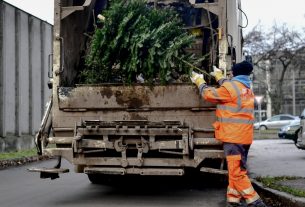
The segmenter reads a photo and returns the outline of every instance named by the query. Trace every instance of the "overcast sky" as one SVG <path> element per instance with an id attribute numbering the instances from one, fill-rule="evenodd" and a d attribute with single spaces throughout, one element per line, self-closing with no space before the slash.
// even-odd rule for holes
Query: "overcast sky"
<path id="1" fill-rule="evenodd" d="M 291 28 L 297 29 L 297 30 L 301 29 L 305 27 L 305 0 L 280 0 L 282 1 L 276 0 L 241 0 L 242 8 L 246 14 L 249 20 L 249 25 L 247 29 L 246 27 L 246 32 L 253 28 L 260 21 L 263 26 L 267 28 L 272 26 L 274 22 L 280 24 L 285 23 Z"/>
<path id="2" fill-rule="evenodd" d="M 300 29 L 305 27 L 305 0 L 245 0 L 241 0 L 242 8 L 245 12 L 249 20 L 249 24 L 245 31 L 246 33 L 251 29 L 260 21 L 263 26 L 267 28 L 271 26 L 275 21 L 280 24 L 285 23 L 290 27 L 296 29 Z M 53 0 L 3 0 L 19 8 L 52 24 L 53 24 Z M 229 2 L 234 0 L 228 0 Z"/>

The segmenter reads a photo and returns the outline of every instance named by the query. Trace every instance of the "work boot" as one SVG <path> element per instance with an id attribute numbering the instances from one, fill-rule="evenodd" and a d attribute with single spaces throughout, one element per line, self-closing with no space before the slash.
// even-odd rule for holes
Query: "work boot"
<path id="1" fill-rule="evenodd" d="M 226 207 L 241 207 L 244 206 L 240 203 L 228 202 Z"/>
<path id="2" fill-rule="evenodd" d="M 248 204 L 248 207 L 269 207 L 266 205 L 265 204 L 261 199 L 259 199 L 257 200 L 252 203 Z"/>

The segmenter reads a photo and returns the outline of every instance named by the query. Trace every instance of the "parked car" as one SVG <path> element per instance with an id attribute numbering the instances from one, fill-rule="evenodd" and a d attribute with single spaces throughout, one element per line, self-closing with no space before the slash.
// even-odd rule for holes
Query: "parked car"
<path id="1" fill-rule="evenodd" d="M 279 114 L 281 115 L 276 115 L 268 119 L 261 122 L 256 122 L 254 125 L 254 129 L 266 130 L 269 129 L 279 129 L 284 126 L 292 123 L 293 121 L 300 120 L 300 118 L 296 116 L 293 116 L 289 114 Z"/>
<path id="2" fill-rule="evenodd" d="M 296 142 L 298 136 L 298 132 L 300 129 L 300 120 L 295 120 L 293 121 L 289 124 L 284 126 L 279 130 L 278 134 L 279 138 L 290 139 L 294 140 Z"/>
<path id="3" fill-rule="evenodd" d="M 297 148 L 305 150 L 305 129 L 304 131 L 305 127 L 305 109 L 304 109 L 300 116 L 301 119 L 300 124 L 300 128 L 297 134 L 297 141 L 296 139 L 295 144 Z"/>

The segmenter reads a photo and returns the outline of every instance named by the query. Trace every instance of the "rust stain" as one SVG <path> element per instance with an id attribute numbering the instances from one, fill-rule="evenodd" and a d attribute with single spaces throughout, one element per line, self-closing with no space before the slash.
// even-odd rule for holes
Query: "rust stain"
<path id="1" fill-rule="evenodd" d="M 149 105 L 150 101 L 149 96 L 147 93 L 147 91 L 143 88 L 132 87 L 121 91 L 119 90 L 118 89 L 115 93 L 116 101 L 119 105 L 126 106 L 129 108 L 140 108 L 145 105 Z"/>
<path id="2" fill-rule="evenodd" d="M 112 90 L 110 87 L 104 87 L 106 88 L 101 88 L 100 93 L 100 94 L 103 98 L 105 95 L 108 99 L 113 95 L 113 91 Z"/>
<path id="3" fill-rule="evenodd" d="M 137 113 L 131 113 L 130 116 L 130 120 L 148 120 L 146 116 L 142 116 Z"/>

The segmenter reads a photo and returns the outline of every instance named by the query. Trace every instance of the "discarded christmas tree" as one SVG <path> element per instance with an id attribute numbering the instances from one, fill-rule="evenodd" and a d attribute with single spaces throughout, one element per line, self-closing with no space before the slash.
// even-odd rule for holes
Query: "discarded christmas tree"
<path id="1" fill-rule="evenodd" d="M 189 69 L 181 60 L 192 62 L 193 56 L 184 50 L 191 45 L 194 40 L 193 36 L 183 29 L 183 25 L 177 12 L 168 8 L 163 8 L 155 9 L 142 0 L 122 1 L 124 0 L 114 0 L 111 4 L 102 14 L 105 18 L 102 28 L 96 28 L 90 43 L 85 60 L 85 69 L 81 74 L 81 78 L 84 83 L 94 84 L 98 83 L 113 82 L 134 83 L 137 76 L 141 74 L 145 82 L 152 83 L 157 80 L 161 83 L 165 84 L 170 78 L 173 71 L 179 74 L 187 74 Z"/>

